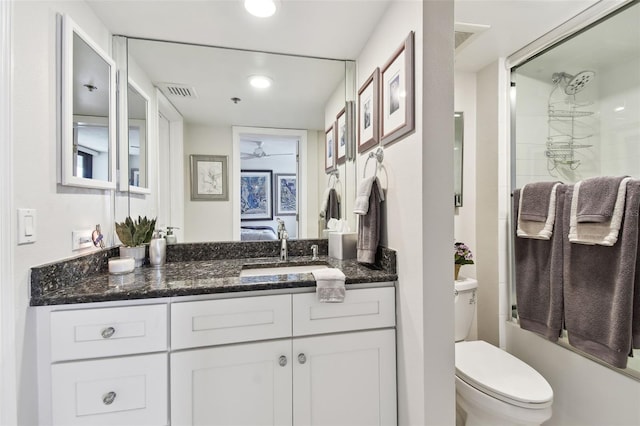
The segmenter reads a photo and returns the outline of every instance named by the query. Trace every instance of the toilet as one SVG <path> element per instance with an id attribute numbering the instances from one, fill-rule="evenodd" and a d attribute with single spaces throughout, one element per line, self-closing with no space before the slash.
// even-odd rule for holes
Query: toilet
<path id="1" fill-rule="evenodd" d="M 466 341 L 476 309 L 477 280 L 465 278 L 455 281 L 455 320 L 456 426 L 499 425 L 540 425 L 549 419 L 552 413 L 553 391 L 550 385 L 536 370 L 512 355 L 484 341 Z"/>

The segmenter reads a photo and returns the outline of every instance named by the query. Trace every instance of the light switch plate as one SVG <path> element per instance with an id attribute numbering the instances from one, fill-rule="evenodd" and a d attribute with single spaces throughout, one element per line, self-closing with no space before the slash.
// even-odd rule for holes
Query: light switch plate
<path id="1" fill-rule="evenodd" d="M 35 209 L 26 209 L 22 208 L 18 210 L 18 244 L 25 244 L 32 243 L 36 242 L 37 238 L 37 217 Z"/>
<path id="2" fill-rule="evenodd" d="M 93 247 L 92 236 L 93 229 L 86 229 L 84 230 L 76 230 L 72 231 L 72 249 L 73 251 L 91 247 Z"/>

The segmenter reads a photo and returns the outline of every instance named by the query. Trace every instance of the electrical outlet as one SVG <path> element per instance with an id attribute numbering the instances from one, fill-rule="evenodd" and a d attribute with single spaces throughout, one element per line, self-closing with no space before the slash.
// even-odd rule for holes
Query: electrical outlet
<path id="1" fill-rule="evenodd" d="M 73 251 L 82 249 L 87 248 L 93 247 L 92 236 L 91 238 L 92 233 L 92 229 L 87 229 L 83 230 L 76 230 L 72 231 L 72 249 Z"/>

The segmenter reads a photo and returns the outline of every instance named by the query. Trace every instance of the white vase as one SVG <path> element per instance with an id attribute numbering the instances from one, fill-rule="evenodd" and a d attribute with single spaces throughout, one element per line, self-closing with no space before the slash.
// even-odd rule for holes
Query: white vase
<path id="1" fill-rule="evenodd" d="M 129 257 L 134 258 L 135 263 L 135 267 L 139 267 L 143 265 L 146 253 L 145 246 L 138 246 L 134 247 L 120 246 L 119 251 L 120 249 L 120 257 Z"/>

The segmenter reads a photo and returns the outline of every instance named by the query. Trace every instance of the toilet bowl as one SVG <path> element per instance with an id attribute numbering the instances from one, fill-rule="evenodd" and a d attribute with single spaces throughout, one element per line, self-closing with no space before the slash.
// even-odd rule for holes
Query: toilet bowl
<path id="1" fill-rule="evenodd" d="M 456 333 L 455 356 L 456 378 L 456 422 L 457 426 L 500 425 L 539 425 L 550 419 L 552 412 L 553 392 L 551 386 L 536 370 L 512 355 L 484 341 L 464 341 L 468 334 L 475 313 L 477 281 L 469 278 L 464 278 L 455 282 L 455 325 Z"/>

